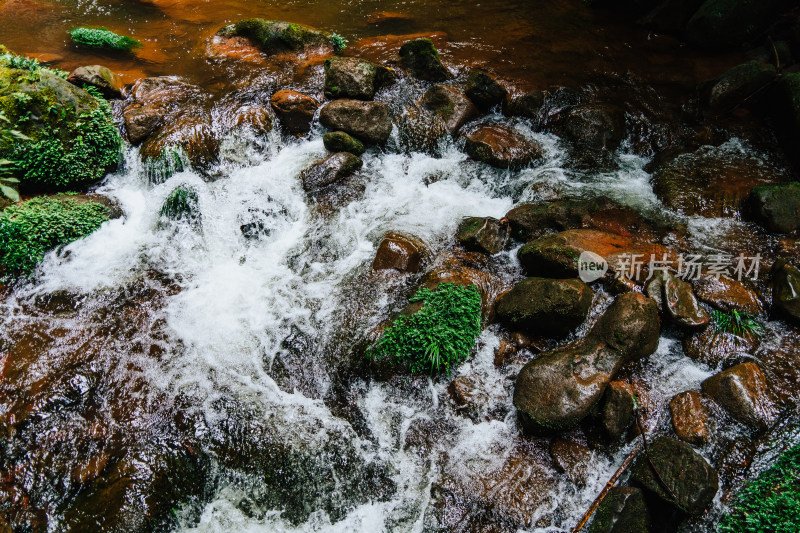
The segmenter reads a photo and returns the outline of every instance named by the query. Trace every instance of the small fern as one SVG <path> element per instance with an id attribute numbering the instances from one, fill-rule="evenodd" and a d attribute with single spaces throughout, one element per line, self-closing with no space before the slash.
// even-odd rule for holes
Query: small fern
<path id="1" fill-rule="evenodd" d="M 412 372 L 449 373 L 451 368 L 468 357 L 481 328 L 481 296 L 476 287 L 443 283 L 436 290 L 420 289 L 409 301 L 423 303 L 422 309 L 409 316 L 401 315 L 384 332 L 378 341 L 367 350 L 367 356 L 373 359 L 387 358 L 392 362 L 406 363 Z"/>
<path id="2" fill-rule="evenodd" d="M 717 330 L 733 334 L 741 337 L 748 336 L 756 336 L 761 337 L 764 333 L 764 326 L 753 316 L 747 313 L 741 313 L 735 310 L 729 313 L 717 310 L 712 310 L 712 315 L 714 326 Z"/>
<path id="3" fill-rule="evenodd" d="M 335 52 L 338 54 L 345 50 L 349 41 L 341 35 L 333 32 L 330 36 L 330 40 Z"/>

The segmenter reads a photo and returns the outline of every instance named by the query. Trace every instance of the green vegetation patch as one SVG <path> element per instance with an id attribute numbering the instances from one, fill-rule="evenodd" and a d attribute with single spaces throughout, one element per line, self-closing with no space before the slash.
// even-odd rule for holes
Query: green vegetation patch
<path id="1" fill-rule="evenodd" d="M 312 46 L 333 45 L 327 35 L 312 28 L 298 24 L 281 21 L 275 21 L 257 18 L 243 20 L 222 29 L 219 33 L 227 37 L 239 36 L 249 38 L 260 46 L 262 50 L 268 53 L 284 50 L 300 51 Z"/>
<path id="2" fill-rule="evenodd" d="M 718 533 L 794 533 L 800 530 L 800 443 L 782 455 L 774 465 L 764 472 L 754 481 L 747 484 L 736 497 L 729 512 L 721 521 L 717 529 Z"/>
<path id="3" fill-rule="evenodd" d="M 481 296 L 475 285 L 463 286 L 444 282 L 435 290 L 421 288 L 409 301 L 422 303 L 421 309 L 410 315 L 401 315 L 386 329 L 378 341 L 368 349 L 367 356 L 376 359 L 388 358 L 392 363 L 406 363 L 412 372 L 448 373 L 453 366 L 467 358 L 481 330 Z"/>
<path id="4" fill-rule="evenodd" d="M 65 81 L 63 73 L 40 65 L 36 61 L 9 54 L 0 54 L 0 114 L 2 118 L 0 141 L 0 153 L 5 161 L 6 176 L 10 173 L 20 181 L 21 187 L 30 190 L 70 190 L 98 180 L 118 165 L 122 142 L 114 123 L 110 106 L 96 91 L 87 92 Z"/>
<path id="5" fill-rule="evenodd" d="M 104 205 L 94 202 L 80 202 L 67 198 L 55 198 L 42 196 L 9 207 L 0 213 L 0 269 L 4 278 L 9 279 L 32 272 L 48 250 L 69 243 L 92 233 L 108 220 L 108 209 Z"/>
<path id="6" fill-rule="evenodd" d="M 198 208 L 199 198 L 197 192 L 189 186 L 177 186 L 167 197 L 160 211 L 160 216 L 174 220 L 180 220 L 199 221 L 199 212 Z"/>
<path id="7" fill-rule="evenodd" d="M 717 330 L 737 335 L 741 337 L 748 336 L 755 336 L 759 337 L 763 336 L 764 330 L 764 326 L 752 315 L 734 310 L 728 313 L 718 310 L 712 310 L 712 317 L 714 326 Z"/>
<path id="8" fill-rule="evenodd" d="M 80 46 L 92 48 L 120 51 L 130 51 L 135 48 L 141 47 L 142 43 L 130 37 L 119 35 L 105 28 L 93 28 L 79 27 L 68 31 L 74 43 Z"/>

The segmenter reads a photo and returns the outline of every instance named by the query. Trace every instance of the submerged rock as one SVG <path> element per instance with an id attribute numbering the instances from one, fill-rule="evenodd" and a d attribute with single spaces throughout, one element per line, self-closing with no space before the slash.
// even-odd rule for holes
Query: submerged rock
<path id="1" fill-rule="evenodd" d="M 485 111 L 503 102 L 507 94 L 507 90 L 500 85 L 495 79 L 485 72 L 478 70 L 472 70 L 468 76 L 465 94 L 479 108 Z"/>
<path id="2" fill-rule="evenodd" d="M 694 445 L 701 445 L 708 440 L 708 412 L 698 391 L 691 390 L 680 393 L 673 397 L 669 404 L 673 427 L 679 439 Z"/>
<path id="3" fill-rule="evenodd" d="M 393 269 L 405 273 L 418 273 L 427 253 L 427 248 L 421 239 L 415 236 L 393 232 L 389 232 L 382 239 L 378 247 L 372 266 L 373 271 Z"/>
<path id="4" fill-rule="evenodd" d="M 574 428 L 591 413 L 603 396 L 608 386 L 625 362 L 642 358 L 654 352 L 658 343 L 660 332 L 658 312 L 654 301 L 639 294 L 630 293 L 619 296 L 598 321 L 585 338 L 541 355 L 524 366 L 516 380 L 513 400 L 526 431 L 537 435 L 554 433 Z"/>
<path id="5" fill-rule="evenodd" d="M 502 110 L 504 115 L 512 117 L 522 117 L 537 121 L 541 119 L 540 114 L 545 101 L 546 92 L 535 90 L 518 93 L 509 93 L 504 100 Z"/>
<path id="6" fill-rule="evenodd" d="M 327 59 L 324 64 L 325 76 L 325 95 L 331 98 L 349 98 L 367 100 L 371 100 L 378 89 L 392 81 L 394 77 L 391 71 L 387 68 L 367 60 L 354 57 L 333 57 Z"/>
<path id="7" fill-rule="evenodd" d="M 290 133 L 295 135 L 307 133 L 310 129 L 315 114 L 320 105 L 313 97 L 291 90 L 282 90 L 273 94 L 270 101 L 271 105 L 284 128 Z"/>
<path id="8" fill-rule="evenodd" d="M 369 102 L 346 99 L 340 99 L 327 104 L 323 109 L 320 115 L 320 122 L 326 127 L 332 130 L 341 130 L 351 135 L 366 143 L 375 144 L 387 142 L 392 130 L 392 121 L 388 106 L 381 102 Z"/>
<path id="9" fill-rule="evenodd" d="M 765 185 L 755 187 L 750 194 L 750 204 L 755 218 L 769 230 L 778 233 L 790 233 L 800 230 L 800 182 L 792 182 L 787 184 Z"/>
<path id="10" fill-rule="evenodd" d="M 470 217 L 463 220 L 459 226 L 456 236 L 456 240 L 468 250 L 475 251 L 491 255 L 497 254 L 503 250 L 508 239 L 508 226 L 501 221 L 490 217 L 483 218 L 479 217 Z"/>
<path id="11" fill-rule="evenodd" d="M 570 143 L 569 149 L 573 160 L 581 168 L 606 167 L 610 165 L 613 152 L 620 146 L 625 136 L 625 115 L 622 109 L 616 106 L 607 104 L 594 103 L 576 105 L 557 115 L 548 125 L 550 130 L 558 136 Z"/>
<path id="12" fill-rule="evenodd" d="M 443 120 L 448 133 L 455 134 L 463 125 L 479 116 L 479 111 L 466 95 L 454 87 L 446 85 L 434 85 L 425 92 L 420 102 L 421 106 Z"/>
<path id="13" fill-rule="evenodd" d="M 641 488 L 618 486 L 612 488 L 597 508 L 588 533 L 650 533 L 650 518 L 644 495 Z"/>
<path id="14" fill-rule="evenodd" d="M 631 479 L 664 501 L 692 516 L 698 516 L 711 504 L 719 488 L 718 474 L 707 461 L 687 444 L 663 435 L 650 443 L 648 456 L 641 454 L 632 468 Z M 663 485 L 662 481 L 669 489 L 669 493 Z M 657 470 L 658 474 L 654 473 L 653 468 Z"/>
<path id="15" fill-rule="evenodd" d="M 703 381 L 702 386 L 703 392 L 718 404 L 734 418 L 747 425 L 762 430 L 767 429 L 774 420 L 776 414 L 774 406 L 768 392 L 766 379 L 757 365 L 751 362 L 740 363 Z"/>
<path id="16" fill-rule="evenodd" d="M 427 38 L 421 38 L 407 42 L 401 46 L 399 53 L 403 65 L 411 71 L 412 75 L 423 80 L 437 82 L 445 81 L 451 77 L 449 72 L 444 66 L 439 58 L 439 54 L 432 41 Z"/>
<path id="17" fill-rule="evenodd" d="M 772 273 L 773 277 L 773 305 L 780 311 L 793 320 L 800 322 L 800 270 L 796 267 L 780 259 L 773 267 Z"/>
<path id="18" fill-rule="evenodd" d="M 93 65 L 91 66 L 79 67 L 70 73 L 67 81 L 79 87 L 86 85 L 94 87 L 100 91 L 106 99 L 117 99 L 122 97 L 123 84 L 119 77 L 112 71 L 106 67 L 99 65 Z"/>
<path id="19" fill-rule="evenodd" d="M 252 18 L 240 21 L 222 28 L 216 35 L 227 38 L 244 37 L 250 40 L 260 48 L 264 53 L 271 54 L 290 51 L 299 52 L 315 48 L 333 52 L 333 47 L 328 35 L 311 27 L 289 22 L 268 20 L 259 18 Z"/>
<path id="20" fill-rule="evenodd" d="M 467 152 L 473 159 L 487 163 L 495 167 L 505 169 L 519 169 L 526 166 L 543 157 L 543 149 L 537 142 L 528 139 L 511 127 L 500 125 L 490 125 L 481 127 L 465 136 L 466 141 L 465 148 Z"/>
<path id="21" fill-rule="evenodd" d="M 348 152 L 357 156 L 361 155 L 365 152 L 366 148 L 362 142 L 348 134 L 342 131 L 324 133 L 323 142 L 326 149 L 332 152 Z"/>
<path id="22" fill-rule="evenodd" d="M 588 447 L 578 443 L 562 439 L 554 439 L 550 446 L 550 453 L 553 459 L 557 471 L 564 474 L 576 485 L 580 487 L 585 486 L 589 473 L 590 463 L 594 454 Z"/>
<path id="23" fill-rule="evenodd" d="M 585 320 L 594 297 L 594 293 L 590 287 L 578 279 L 527 278 L 517 284 L 499 300 L 496 311 L 498 320 L 512 328 L 522 330 L 528 333 L 539 333 L 551 336 L 562 336 L 573 330 Z"/>
<path id="24" fill-rule="evenodd" d="M 347 152 L 338 152 L 314 163 L 300 174 L 304 190 L 311 192 L 315 191 L 339 181 L 349 176 L 362 167 L 363 163 L 359 157 Z"/>

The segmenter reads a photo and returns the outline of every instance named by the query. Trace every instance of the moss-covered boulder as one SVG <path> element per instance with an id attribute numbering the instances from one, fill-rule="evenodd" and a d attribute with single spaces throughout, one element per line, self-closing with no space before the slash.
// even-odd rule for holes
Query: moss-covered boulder
<path id="1" fill-rule="evenodd" d="M 178 221 L 183 220 L 188 221 L 193 224 L 197 224 L 200 222 L 199 199 L 198 193 L 194 188 L 185 185 L 181 185 L 172 190 L 165 200 L 160 210 L 161 217 L 166 220 Z"/>
<path id="2" fill-rule="evenodd" d="M 774 65 L 753 60 L 734 67 L 709 84 L 709 91 L 707 97 L 708 105 L 715 111 L 726 111 L 737 105 L 743 104 L 747 100 L 766 87 L 777 76 L 777 71 Z"/>
<path id="3" fill-rule="evenodd" d="M 452 86 L 437 84 L 427 89 L 420 102 L 421 106 L 438 117 L 442 120 L 448 133 L 455 134 L 465 123 L 478 117 L 480 112 L 466 95 Z"/>
<path id="4" fill-rule="evenodd" d="M 412 75 L 422 80 L 438 82 L 447 80 L 451 77 L 449 71 L 445 68 L 440 59 L 438 51 L 431 40 L 427 38 L 421 38 L 406 42 L 400 49 L 399 52 L 403 65 L 408 68 Z"/>
<path id="5" fill-rule="evenodd" d="M 517 284 L 499 300 L 496 311 L 498 320 L 512 328 L 526 332 L 551 336 L 559 336 L 566 335 L 585 320 L 594 297 L 592 289 L 579 279 L 551 279 L 534 277 L 525 279 Z"/>
<path id="6" fill-rule="evenodd" d="M 706 0 L 689 21 L 686 28 L 686 38 L 694 44 L 711 48 L 719 48 L 738 47 L 742 42 L 755 37 L 780 14 L 780 9 L 787 3 L 782 0 Z"/>
<path id="7" fill-rule="evenodd" d="M 327 132 L 323 137 L 323 141 L 325 148 L 332 152 L 348 152 L 357 156 L 359 156 L 365 152 L 366 148 L 363 143 L 354 137 L 342 131 Z"/>
<path id="8" fill-rule="evenodd" d="M 391 134 L 393 123 L 388 105 L 382 102 L 351 100 L 353 99 L 340 99 L 327 104 L 320 113 L 320 121 L 322 125 L 332 130 L 343 131 L 366 143 L 375 144 L 386 142 Z"/>
<path id="9" fill-rule="evenodd" d="M 800 182 L 793 182 L 785 184 L 769 185 L 760 186 L 753 189 L 750 194 L 750 203 L 752 215 L 769 230 L 778 233 L 789 233 L 800 230 Z"/>
<path id="10" fill-rule="evenodd" d="M 395 78 L 391 70 L 383 66 L 364 59 L 352 57 L 332 57 L 327 59 L 324 64 L 325 78 L 325 96 L 332 98 L 351 98 L 365 100 L 371 100 L 378 89 L 391 82 Z"/>
<path id="11" fill-rule="evenodd" d="M 30 273 L 43 258 L 47 251 L 81 238 L 98 229 L 111 215 L 111 209 L 102 203 L 85 199 L 80 200 L 72 198 L 68 195 L 53 197 L 41 196 L 7 208 L 0 213 L 0 277 L 11 278 Z"/>
<path id="12" fill-rule="evenodd" d="M 117 99 L 122 97 L 122 92 L 123 84 L 120 78 L 112 71 L 108 68 L 101 65 L 92 65 L 80 67 L 72 71 L 67 79 L 71 83 L 82 88 L 86 85 L 94 87 L 102 93 L 105 98 L 110 99 Z"/>
<path id="13" fill-rule="evenodd" d="M 508 224 L 491 217 L 468 217 L 461 222 L 457 231 L 456 240 L 468 250 L 475 251 L 491 255 L 497 254 L 503 250 L 508 239 Z"/>
<path id="14" fill-rule="evenodd" d="M 84 90 L 66 81 L 65 73 L 42 67 L 34 61 L 9 54 L 0 54 L 0 110 L 7 122 L 1 126 L 22 133 L 25 137 L 0 137 L 0 151 L 4 158 L 15 162 L 22 190 L 65 190 L 77 188 L 98 180 L 110 170 L 116 168 L 120 159 L 121 139 L 114 125 L 109 105 L 105 100 L 96 98 Z"/>
<path id="15" fill-rule="evenodd" d="M 648 454 L 640 456 L 632 468 L 632 480 L 664 501 L 690 515 L 698 516 L 711 504 L 719 488 L 718 474 L 707 461 L 687 444 L 669 437 L 660 437 L 650 444 Z M 669 487 L 668 492 L 664 486 Z M 654 467 L 658 473 L 654 472 Z"/>
<path id="16" fill-rule="evenodd" d="M 333 45 L 329 35 L 313 28 L 299 24 L 258 18 L 252 18 L 240 21 L 222 28 L 216 35 L 228 38 L 243 37 L 248 39 L 258 46 L 264 53 L 271 54 L 286 52 L 301 52 L 311 49 L 325 48 L 333 52 Z"/>

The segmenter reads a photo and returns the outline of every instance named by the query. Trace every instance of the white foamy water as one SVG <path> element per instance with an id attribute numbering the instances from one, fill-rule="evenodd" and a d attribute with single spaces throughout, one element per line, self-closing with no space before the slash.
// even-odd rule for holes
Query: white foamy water
<path id="1" fill-rule="evenodd" d="M 185 531 L 209 532 L 420 531 L 431 502 L 431 488 L 444 473 L 469 478 L 499 469 L 519 444 L 519 429 L 511 400 L 512 382 L 493 365 L 494 349 L 500 341 L 493 329 L 483 332 L 476 355 L 454 372 L 476 379 L 487 400 L 479 416 L 472 418 L 456 414 L 445 390 L 449 380 L 430 381 L 427 394 L 407 398 L 386 384 L 372 383 L 356 402 L 374 439 L 362 439 L 318 399 L 280 389 L 270 375 L 270 365 L 283 340 L 296 328 L 315 340 L 314 349 L 325 349 L 325 340 L 336 332 L 351 283 L 367 271 L 383 233 L 392 230 L 417 234 L 436 252 L 449 244 L 462 216 L 502 216 L 518 201 L 533 197 L 531 185 L 540 182 L 583 194 L 604 193 L 639 207 L 651 207 L 655 202 L 641 158 L 624 157 L 621 171 L 582 181 L 568 176 L 554 137 L 534 133 L 522 123 L 519 130 L 541 141 L 547 153 L 542 166 L 518 173 L 496 171 L 468 160 L 455 146 L 447 146 L 442 157 L 368 152 L 358 179 L 364 189 L 345 205 L 328 212 L 318 210 L 303 190 L 298 175 L 310 163 L 326 154 L 320 138 L 283 143 L 277 136 L 259 162 L 234 140 L 227 143 L 228 171 L 224 178 L 209 182 L 193 172 L 183 172 L 158 185 L 148 184 L 135 151 L 128 152 L 127 170 L 109 177 L 98 191 L 119 201 L 126 218 L 108 222 L 96 233 L 46 257 L 35 282 L 18 289 L 19 300 L 63 290 L 88 296 L 121 287 L 153 270 L 169 277 L 180 287 L 155 314 L 166 324 L 168 350 L 160 360 L 138 359 L 145 377 L 156 389 L 174 394 L 187 390 L 202 398 L 206 423 L 211 425 L 225 418 L 213 401 L 230 396 L 256 403 L 263 414 L 276 414 L 287 437 L 313 448 L 330 439 L 348 438 L 364 459 L 388 465 L 396 488 L 388 500 L 358 504 L 336 523 L 320 509 L 301 525 L 291 525 L 276 508 L 245 513 L 240 503 L 248 497 L 245 488 L 222 485 L 205 506 L 199 523 L 185 523 Z M 612 457 L 594 454 L 586 486 L 579 488 L 557 474 L 535 517 L 551 525 L 533 531 L 569 531 L 629 449 L 624 447 Z M 651 359 L 648 380 L 667 386 L 663 397 L 696 386 L 706 374 L 680 357 L 675 342 L 665 338 Z M 160 223 L 159 210 L 165 198 L 178 185 L 190 186 L 199 193 L 200 225 Z M 427 458 L 403 447 L 411 422 L 444 418 L 452 426 L 451 439 L 437 444 Z M 263 225 L 259 239 L 246 239 L 239 228 L 254 217 Z M 372 317 L 387 316 L 388 297 L 375 299 Z M 500 419 L 491 412 L 506 412 Z"/>

